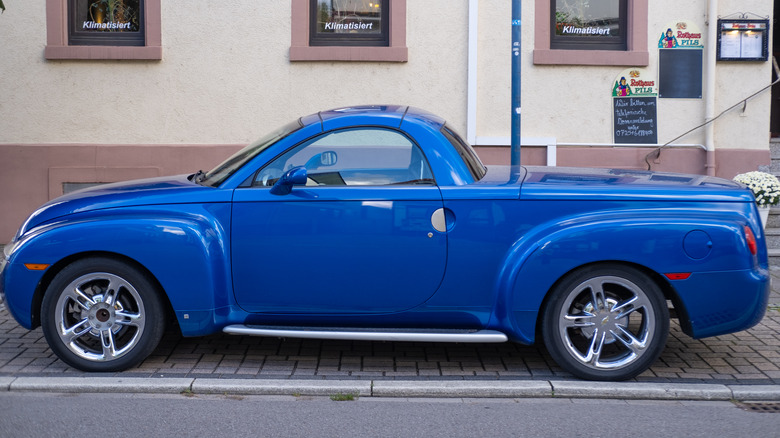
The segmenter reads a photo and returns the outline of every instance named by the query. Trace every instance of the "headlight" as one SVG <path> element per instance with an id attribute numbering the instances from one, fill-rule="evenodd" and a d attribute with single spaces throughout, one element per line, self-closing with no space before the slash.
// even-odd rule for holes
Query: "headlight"
<path id="1" fill-rule="evenodd" d="M 4 246 L 3 251 L 3 255 L 5 259 L 8 259 L 15 245 L 15 243 L 13 242 Z"/>
<path id="2" fill-rule="evenodd" d="M 17 232 L 13 237 L 10 242 L 3 247 L 3 253 L 5 260 L 8 260 L 10 256 L 14 251 L 17 247 L 19 242 L 19 233 Z"/>

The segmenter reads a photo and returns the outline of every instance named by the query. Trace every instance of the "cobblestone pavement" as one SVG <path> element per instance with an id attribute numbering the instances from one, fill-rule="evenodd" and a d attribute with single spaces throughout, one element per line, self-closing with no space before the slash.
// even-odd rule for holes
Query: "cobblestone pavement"
<path id="1" fill-rule="evenodd" d="M 266 338 L 220 334 L 197 338 L 185 338 L 169 332 L 154 353 L 139 366 L 121 373 L 99 375 L 130 377 L 251 378 L 274 379 L 315 379 L 338 380 L 352 379 L 447 380 L 505 379 L 525 380 L 574 379 L 553 362 L 543 347 L 508 344 L 463 344 L 310 340 Z M 666 349 L 651 369 L 634 380 L 646 382 L 749 384 L 780 385 L 780 268 L 772 268 L 773 289 L 767 314 L 761 323 L 752 329 L 734 334 L 698 340 L 687 337 L 673 321 Z M 76 370 L 59 361 L 48 347 L 40 329 L 28 331 L 21 328 L 0 304 L 0 376 L 78 376 L 95 375 Z"/>

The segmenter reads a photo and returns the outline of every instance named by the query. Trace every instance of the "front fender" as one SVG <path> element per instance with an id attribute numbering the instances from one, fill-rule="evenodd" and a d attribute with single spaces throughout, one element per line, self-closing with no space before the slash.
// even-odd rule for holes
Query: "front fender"
<path id="1" fill-rule="evenodd" d="M 660 274 L 686 272 L 710 272 L 748 270 L 755 268 L 755 259 L 749 252 L 742 230 L 747 221 L 741 214 L 720 212 L 718 216 L 702 214 L 660 212 L 652 210 L 616 212 L 545 223 L 533 229 L 514 245 L 507 256 L 498 286 L 496 314 L 500 327 L 510 333 L 515 341 L 533 344 L 539 312 L 548 293 L 559 279 L 578 267 L 599 262 L 616 262 L 636 265 Z M 710 238 L 701 240 L 701 235 Z"/>
<path id="2" fill-rule="evenodd" d="M 192 204 L 163 207 L 141 207 L 114 209 L 80 214 L 63 221 L 37 227 L 21 238 L 9 256 L 3 280 L 9 309 L 23 327 L 32 328 L 34 319 L 33 313 L 37 312 L 35 290 L 39 294 L 45 293 L 45 280 L 51 278 L 70 261 L 92 254 L 113 254 L 133 260 L 149 271 L 161 285 L 177 316 L 184 334 L 209 334 L 214 323 L 214 309 L 228 307 L 232 301 L 229 267 L 228 231 L 225 224 L 229 224 L 230 204 L 212 204 Z M 30 271 L 24 265 L 29 263 L 51 265 L 46 271 Z"/>

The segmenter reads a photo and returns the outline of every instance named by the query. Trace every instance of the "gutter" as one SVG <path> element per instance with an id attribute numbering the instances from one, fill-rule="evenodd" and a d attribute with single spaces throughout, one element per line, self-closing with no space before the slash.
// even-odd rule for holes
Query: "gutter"
<path id="1" fill-rule="evenodd" d="M 467 72 L 467 125 L 466 134 L 468 143 L 472 145 L 477 145 L 476 132 L 477 108 L 477 93 L 478 45 L 478 18 L 479 0 L 469 0 L 468 13 L 468 49 Z"/>

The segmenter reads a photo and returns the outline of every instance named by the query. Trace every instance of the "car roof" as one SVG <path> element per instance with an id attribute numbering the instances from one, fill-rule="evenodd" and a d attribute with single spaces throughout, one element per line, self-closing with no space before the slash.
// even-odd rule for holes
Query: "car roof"
<path id="1" fill-rule="evenodd" d="M 422 123 L 440 128 L 444 125 L 445 120 L 427 111 L 415 107 L 399 105 L 365 105 L 358 106 L 335 108 L 300 118 L 304 126 L 320 122 L 325 130 L 345 127 L 351 125 L 368 125 L 377 124 L 398 127 L 405 121 L 412 123 Z"/>

